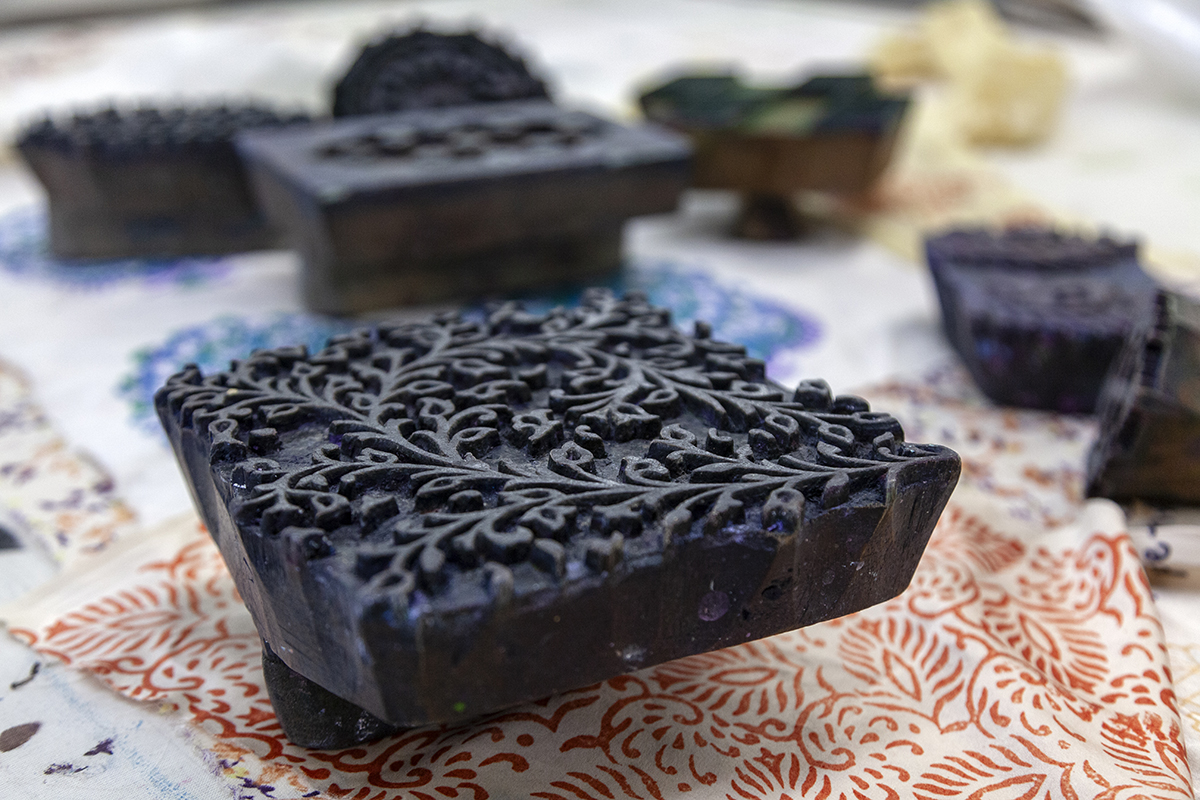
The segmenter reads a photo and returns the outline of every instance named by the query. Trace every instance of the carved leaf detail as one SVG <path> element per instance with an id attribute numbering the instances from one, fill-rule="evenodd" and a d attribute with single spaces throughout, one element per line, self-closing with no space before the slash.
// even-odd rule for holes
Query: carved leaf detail
<path id="1" fill-rule="evenodd" d="M 337 561 L 355 580 L 403 605 L 413 590 L 436 594 L 452 580 L 471 575 L 490 591 L 509 592 L 513 566 L 527 562 L 556 580 L 573 569 L 618 570 L 622 561 L 687 537 L 716 535 L 731 525 L 755 525 L 775 536 L 790 536 L 810 517 L 848 501 L 882 502 L 890 466 L 929 457 L 935 450 L 905 443 L 897 421 L 851 396 L 834 397 L 823 381 L 805 381 L 792 393 L 764 378 L 763 364 L 735 345 L 686 335 L 670 326 L 669 312 L 650 306 L 643 296 L 591 292 L 578 308 L 533 315 L 510 303 L 493 309 L 483 320 L 445 314 L 428 323 L 387 324 L 334 338 L 319 354 L 292 347 L 258 352 L 223 373 L 205 376 L 191 366 L 170 379 L 158 395 L 159 408 L 202 437 L 244 532 L 296 542 L 295 557 L 324 558 L 345 549 L 356 556 Z"/>

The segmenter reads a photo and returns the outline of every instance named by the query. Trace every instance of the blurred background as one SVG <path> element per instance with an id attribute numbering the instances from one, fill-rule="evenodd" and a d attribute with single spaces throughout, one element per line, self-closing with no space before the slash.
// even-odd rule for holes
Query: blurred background
<path id="1" fill-rule="evenodd" d="M 103 15 L 142 13 L 171 8 L 209 6 L 235 6 L 252 4 L 257 0 L 8 0 L 0 11 L 0 20 L 7 24 L 15 24 Z M 1007 18 L 1031 23 L 1057 26 L 1090 25 L 1092 20 L 1083 0 L 998 0 L 997 7 Z M 922 0 L 863 0 L 899 6 L 918 6 Z"/>

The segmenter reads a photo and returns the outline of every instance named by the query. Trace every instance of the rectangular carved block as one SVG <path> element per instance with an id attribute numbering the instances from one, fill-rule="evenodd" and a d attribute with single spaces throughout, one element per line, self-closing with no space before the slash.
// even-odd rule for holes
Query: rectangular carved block
<path id="1" fill-rule="evenodd" d="M 299 131 L 252 133 L 238 140 L 260 196 L 273 219 L 289 231 L 304 260 L 304 298 L 310 309 L 342 314 L 402 304 L 431 302 L 532 289 L 604 277 L 619 268 L 622 224 L 631 216 L 672 211 L 686 183 L 690 149 L 679 136 L 659 129 L 625 127 L 587 114 L 559 109 L 548 101 L 528 100 L 413 111 L 336 120 Z"/>
<path id="2" fill-rule="evenodd" d="M 953 231 L 926 240 L 927 258 L 941 304 L 944 332 L 982 391 L 999 404 L 1076 413 L 1092 412 L 1104 377 L 1135 323 L 1150 310 L 1156 285 L 1137 264 L 1137 245 L 1104 238 L 1093 240 L 1045 229 L 1023 228 L 996 233 L 975 228 Z"/>
<path id="3" fill-rule="evenodd" d="M 17 147 L 49 195 L 50 249 L 58 257 L 68 259 L 104 259 L 233 253 L 274 246 L 279 238 L 257 206 L 231 139 L 236 131 L 248 128 L 278 126 L 304 120 L 299 116 L 282 116 L 261 107 L 215 107 L 162 109 L 146 108 L 123 112 L 110 109 L 57 122 L 47 119 L 24 130 Z"/>
<path id="4" fill-rule="evenodd" d="M 201 511 L 267 644 L 272 695 L 289 736 L 302 743 L 333 747 L 386 729 L 467 718 L 651 665 L 831 619 L 891 598 L 906 587 L 959 473 L 959 457 L 945 447 L 905 443 L 898 421 L 854 396 L 832 396 L 822 381 L 807 381 L 792 392 L 765 379 L 762 365 L 740 347 L 676 331 L 665 312 L 641 298 L 590 293 L 580 308 L 533 316 L 509 304 L 474 322 L 450 314 L 426 324 L 386 325 L 335 338 L 317 355 L 299 348 L 259 352 L 225 373 L 203 376 L 193 367 L 171 378 L 156 396 L 157 408 Z M 318 712 L 341 723 L 314 724 Z"/>
<path id="5" fill-rule="evenodd" d="M 1190 299 L 1168 292 L 1160 292 L 1150 313 L 1123 349 L 1117 365 L 1105 382 L 1098 409 L 1101 433 L 1088 458 L 1088 494 L 1123 501 L 1142 501 L 1164 505 L 1200 505 L 1200 306 Z"/>

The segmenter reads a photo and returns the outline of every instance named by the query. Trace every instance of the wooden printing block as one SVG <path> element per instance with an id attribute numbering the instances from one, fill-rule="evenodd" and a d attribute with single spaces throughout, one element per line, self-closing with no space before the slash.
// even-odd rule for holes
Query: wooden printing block
<path id="1" fill-rule="evenodd" d="M 1090 453 L 1087 466 L 1088 495 L 1171 506 L 1200 504 L 1200 304 L 1179 295 L 1163 291 L 1157 295 L 1153 308 L 1124 347 L 1118 361 L 1105 381 L 1098 408 L 1100 434 Z"/>
<path id="2" fill-rule="evenodd" d="M 506 303 L 480 319 L 446 314 L 429 323 L 387 324 L 331 339 L 326 349 L 310 356 L 302 347 L 259 352 L 225 372 L 206 376 L 193 366 L 170 378 L 155 399 L 159 413 L 208 529 L 217 542 L 266 645 L 265 675 L 288 737 L 306 746 L 337 747 L 399 727 L 460 720 L 687 655 L 738 644 L 847 614 L 891 598 L 906 587 L 959 473 L 959 457 L 945 446 L 906 444 L 898 421 L 854 396 L 833 396 L 823 381 L 805 381 L 794 392 L 765 379 L 762 364 L 737 346 L 711 340 L 703 323 L 688 337 L 670 326 L 669 313 L 632 294 L 621 300 L 593 290 L 578 308 L 534 316 Z"/>
<path id="3" fill-rule="evenodd" d="M 600 279 L 620 268 L 622 226 L 629 216 L 672 211 L 687 181 L 689 149 L 684 139 L 662 129 L 625 127 L 581 112 L 563 110 L 546 101 L 513 101 L 348 118 L 298 129 L 252 132 L 238 139 L 259 196 L 272 218 L 290 233 L 304 261 L 303 294 L 309 308 L 327 313 L 350 313 L 403 304 L 427 303 Z"/>
<path id="4" fill-rule="evenodd" d="M 734 232 L 749 238 L 790 238 L 803 228 L 791 200 L 799 191 L 817 191 L 849 196 L 866 194 L 890 161 L 899 127 L 908 106 L 908 96 L 878 93 L 869 75 L 817 75 L 794 87 L 778 89 L 746 86 L 734 75 L 691 75 L 678 78 L 639 97 L 646 118 L 687 133 L 695 146 L 694 186 L 733 190 L 742 194 L 742 210 Z"/>
<path id="5" fill-rule="evenodd" d="M 285 116 L 257 106 L 117 110 L 113 108 L 57 121 L 47 118 L 24 129 L 16 146 L 49 195 L 50 249 L 55 256 L 67 259 L 102 259 L 230 253 L 275 246 L 278 237 L 256 205 L 231 138 L 236 131 L 254 127 L 273 127 L 305 120 L 304 116 Z"/>
<path id="6" fill-rule="evenodd" d="M 335 117 L 384 113 L 415 109 L 523 99 L 547 99 L 549 95 L 544 82 L 532 74 L 522 58 L 472 32 L 446 34 L 418 28 L 409 31 L 390 33 L 366 45 L 335 88 L 332 110 Z"/>
<path id="7" fill-rule="evenodd" d="M 1084 414 L 1093 411 L 1104 377 L 1136 322 L 1148 312 L 1153 302 L 1154 282 L 1138 265 L 1136 244 L 1104 238 L 1090 239 L 1041 228 L 1016 228 L 997 233 L 975 228 L 952 231 L 926 240 L 926 253 L 940 301 L 944 332 L 982 391 L 999 404 Z"/>

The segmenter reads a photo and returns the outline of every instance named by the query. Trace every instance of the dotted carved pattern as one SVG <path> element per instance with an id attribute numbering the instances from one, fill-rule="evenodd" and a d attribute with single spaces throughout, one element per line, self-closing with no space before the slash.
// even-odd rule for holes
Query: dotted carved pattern
<path id="1" fill-rule="evenodd" d="M 546 85 L 531 73 L 521 57 L 473 33 L 445 34 L 418 29 L 386 36 L 366 46 L 334 90 L 334 116 L 378 114 L 403 110 L 547 97 Z"/>
<path id="2" fill-rule="evenodd" d="M 1103 504 L 1081 506 L 1076 479 L 1058 479 L 1057 465 L 1078 462 L 1090 434 L 1089 423 L 1029 412 L 1001 413 L 921 387 L 894 385 L 874 395 L 901 410 L 908 426 L 954 441 L 973 466 L 940 522 L 909 590 L 892 601 L 843 618 L 741 646 L 670 662 L 462 725 L 415 729 L 375 743 L 338 752 L 306 751 L 286 741 L 266 699 L 253 626 L 216 549 L 194 524 L 148 536 L 161 553 L 106 573 L 110 587 L 64 614 L 15 626 L 15 634 L 32 645 L 93 673 L 127 696 L 175 703 L 190 718 L 241 797 L 320 797 L 364 800 L 525 797 L 574 799 L 714 797 L 750 800 L 788 798 L 1191 797 L 1190 780 L 1162 634 L 1148 587 L 1117 516 Z M 940 380 L 970 387 L 961 373 Z"/>
<path id="3" fill-rule="evenodd" d="M 601 121 L 580 112 L 564 112 L 557 109 L 547 109 L 543 114 L 527 114 L 510 119 L 494 116 L 477 119 L 447 127 L 382 124 L 369 131 L 340 138 L 321 146 L 316 155 L 323 158 L 392 159 L 420 158 L 425 159 L 443 157 L 464 159 L 482 156 L 494 150 L 512 152 L 535 148 L 542 152 L 548 147 L 570 147 L 596 138 L 606 127 Z"/>
<path id="4" fill-rule="evenodd" d="M 906 444 L 898 422 L 855 396 L 833 397 L 822 382 L 804 382 L 793 393 L 765 380 L 763 362 L 748 357 L 742 347 L 710 340 L 703 324 L 692 338 L 671 327 L 668 313 L 634 294 L 621 300 L 595 291 L 577 308 L 532 316 L 509 304 L 478 321 L 447 315 L 436 322 L 388 326 L 335 337 L 324 351 L 311 356 L 301 349 L 265 351 L 210 377 L 190 368 L 170 379 L 158 398 L 185 426 L 207 435 L 214 469 L 234 495 L 229 505 L 243 532 L 286 543 L 287 550 L 316 560 L 350 548 L 346 579 L 381 601 L 406 604 L 414 592 L 438 593 L 454 579 L 481 580 L 495 596 L 511 590 L 520 564 L 560 578 L 609 569 L 625 558 L 661 551 L 674 537 L 707 535 L 730 526 L 787 532 L 800 526 L 805 513 L 864 498 L 883 502 L 889 468 L 945 453 L 944 448 Z"/>

